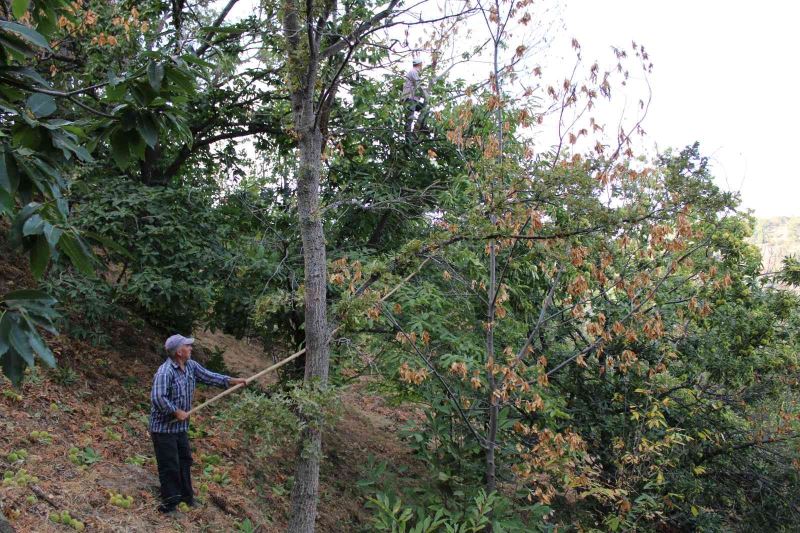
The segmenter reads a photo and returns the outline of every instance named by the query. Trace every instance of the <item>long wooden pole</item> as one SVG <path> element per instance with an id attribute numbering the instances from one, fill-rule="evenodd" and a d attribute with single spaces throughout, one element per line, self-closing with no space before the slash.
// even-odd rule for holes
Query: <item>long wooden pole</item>
<path id="1" fill-rule="evenodd" d="M 253 381 L 281 367 L 304 354 L 306 350 L 305 348 L 296 352 L 275 364 L 247 378 L 243 384 L 239 384 L 229 388 L 199 405 L 191 409 L 187 414 L 191 415 L 224 397 L 244 387 Z M 426 258 L 417 269 L 405 278 L 390 291 L 383 296 L 379 301 L 381 304 L 396 292 L 399 288 L 410 280 L 421 271 L 423 267 L 430 259 Z M 339 325 L 331 333 L 331 338 L 343 326 Z"/>

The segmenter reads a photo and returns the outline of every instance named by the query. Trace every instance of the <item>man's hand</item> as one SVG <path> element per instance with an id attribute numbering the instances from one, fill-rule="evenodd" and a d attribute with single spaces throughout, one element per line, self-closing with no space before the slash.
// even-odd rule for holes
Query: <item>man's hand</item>
<path id="1" fill-rule="evenodd" d="M 189 416 L 188 412 L 179 409 L 177 410 L 176 410 L 174 414 L 175 418 L 179 421 L 183 421 L 188 419 L 190 417 Z"/>
<path id="2" fill-rule="evenodd" d="M 247 380 L 244 378 L 230 378 L 229 381 L 229 386 L 232 385 L 247 385 Z"/>

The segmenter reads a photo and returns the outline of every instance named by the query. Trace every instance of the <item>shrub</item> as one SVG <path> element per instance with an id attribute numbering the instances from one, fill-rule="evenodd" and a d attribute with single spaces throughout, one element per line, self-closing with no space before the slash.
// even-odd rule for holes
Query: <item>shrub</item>
<path id="1" fill-rule="evenodd" d="M 153 322 L 161 326 L 187 331 L 211 307 L 216 286 L 223 281 L 227 254 L 224 227 L 213 204 L 212 191 L 189 187 L 179 188 L 150 187 L 121 178 L 104 179 L 103 185 L 85 181 L 76 184 L 75 190 L 81 201 L 75 211 L 77 224 L 109 243 L 106 256 L 111 262 L 120 266 L 115 288 L 117 295 L 148 315 Z"/>
<path id="2" fill-rule="evenodd" d="M 333 388 L 322 390 L 316 387 L 307 388 L 299 384 L 291 384 L 287 391 L 269 395 L 250 390 L 246 391 L 222 413 L 222 417 L 232 421 L 243 433 L 247 437 L 254 440 L 257 436 L 256 453 L 262 456 L 271 454 L 277 449 L 292 444 L 307 424 L 314 424 L 320 427 L 331 427 L 340 416 L 341 408 L 337 390 Z"/>

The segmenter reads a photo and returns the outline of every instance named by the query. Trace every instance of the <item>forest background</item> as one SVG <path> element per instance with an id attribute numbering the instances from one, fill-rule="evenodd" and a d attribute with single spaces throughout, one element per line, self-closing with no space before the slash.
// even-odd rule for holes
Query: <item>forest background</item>
<path id="1" fill-rule="evenodd" d="M 232 400 L 227 413 L 256 443 L 296 447 L 289 531 L 314 531 L 325 435 L 337 418 L 337 398 L 354 383 L 364 383 L 392 402 L 421 409 L 401 435 L 425 469 L 414 487 L 399 486 L 383 474 L 368 482 L 369 529 L 396 531 L 709 530 L 790 530 L 798 517 L 797 297 L 798 263 L 790 257 L 765 274 L 752 237 L 756 220 L 738 209 L 738 196 L 717 187 L 698 143 L 645 157 L 636 152 L 651 95 L 644 93 L 627 114 L 607 123 L 596 116 L 635 80 L 644 80 L 654 67 L 641 43 L 613 49 L 608 64 L 590 59 L 575 39 L 568 77 L 552 79 L 538 57 L 549 19 L 533 2 L 453 3 L 426 10 L 400 3 L 263 1 L 248 17 L 226 19 L 237 2 L 2 0 L 0 8 L 0 208 L 9 247 L 26 252 L 38 288 L 16 289 L 3 282 L 0 352 L 3 374 L 16 385 L 30 378 L 36 363 L 56 367 L 51 341 L 58 333 L 100 344 L 111 342 L 106 325 L 112 317 L 127 316 L 165 332 L 217 329 L 286 350 L 308 350 L 271 390 L 253 390 Z M 428 57 L 426 120 L 407 133 L 400 76 L 414 55 Z M 485 73 L 468 82 L 454 74 L 464 68 Z"/>

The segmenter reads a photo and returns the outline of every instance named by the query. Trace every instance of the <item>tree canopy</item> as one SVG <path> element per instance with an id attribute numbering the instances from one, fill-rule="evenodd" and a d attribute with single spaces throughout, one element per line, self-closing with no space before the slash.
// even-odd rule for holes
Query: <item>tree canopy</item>
<path id="1" fill-rule="evenodd" d="M 602 125 L 593 113 L 634 75 L 647 76 L 653 65 L 641 44 L 617 50 L 609 67 L 588 60 L 576 40 L 573 75 L 555 82 L 533 55 L 544 50 L 529 36 L 540 15 L 533 2 L 457 3 L 438 13 L 400 2 L 256 2 L 240 16 L 232 15 L 241 2 L 0 0 L 0 227 L 10 245 L 25 252 L 38 287 L 0 287 L 0 361 L 5 376 L 18 385 L 30 366 L 58 364 L 47 342 L 60 331 L 102 344 L 104 319 L 127 312 L 165 330 L 219 329 L 291 351 L 306 348 L 305 358 L 283 375 L 281 421 L 296 420 L 298 451 L 290 530 L 313 531 L 327 415 L 325 407 L 341 388 L 360 380 L 395 402 L 412 402 L 424 412 L 401 435 L 428 470 L 416 491 L 376 485 L 365 497 L 378 531 L 602 531 L 787 530 L 798 520 L 797 292 L 797 259 L 787 258 L 782 272 L 765 277 L 757 249 L 748 242 L 755 221 L 738 209 L 738 197 L 717 187 L 699 143 L 647 157 L 636 151 L 647 106 L 644 98 L 634 119 Z M 408 108 L 401 95 L 404 74 L 418 53 L 433 59 L 423 75 L 428 91 L 425 126 L 405 132 Z M 267 400 L 250 397 L 233 409 L 256 409 L 254 428 Z M 455 75 L 461 64 L 484 70 L 486 75 L 466 80 Z M 482 28 L 463 46 L 466 27 Z"/>

